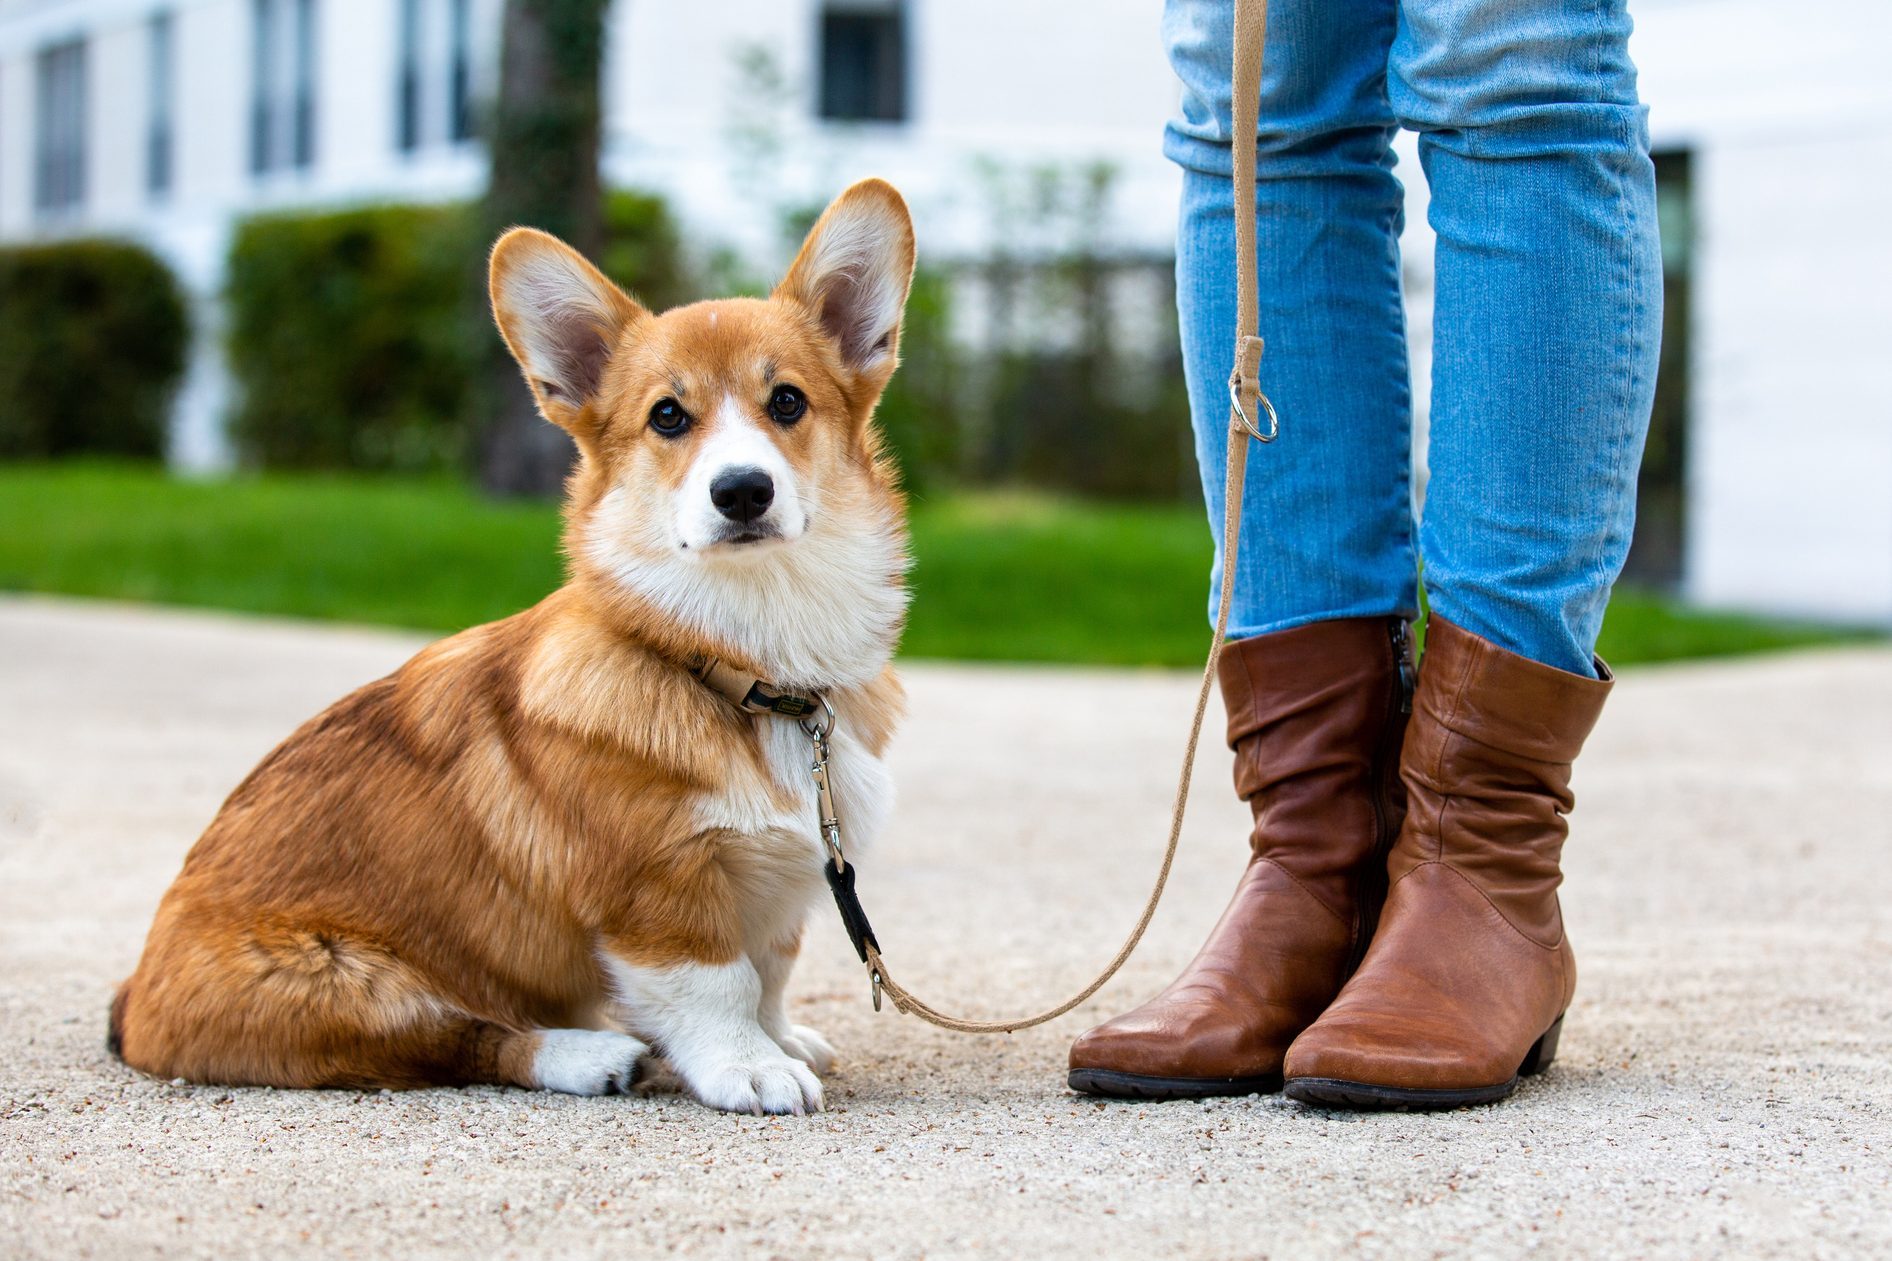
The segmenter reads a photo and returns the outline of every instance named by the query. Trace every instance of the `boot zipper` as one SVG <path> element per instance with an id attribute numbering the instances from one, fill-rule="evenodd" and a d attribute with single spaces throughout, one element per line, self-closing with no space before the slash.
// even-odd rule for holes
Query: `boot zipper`
<path id="1" fill-rule="evenodd" d="M 1409 654 L 1410 628 L 1403 618 L 1394 618 L 1390 630 L 1390 637 L 1399 680 L 1398 711 L 1399 715 L 1411 715 L 1414 693 L 1416 685 L 1415 671 Z"/>
<path id="2" fill-rule="evenodd" d="M 1396 679 L 1389 691 L 1387 712 L 1376 753 L 1371 791 L 1376 830 L 1374 850 L 1357 879 L 1354 944 L 1348 970 L 1349 976 L 1363 959 L 1383 901 L 1384 865 L 1396 838 L 1391 815 L 1392 784 L 1397 775 L 1404 716 L 1411 714 L 1416 681 L 1408 652 L 1410 628 L 1403 618 L 1395 617 L 1389 621 L 1389 640 Z"/>

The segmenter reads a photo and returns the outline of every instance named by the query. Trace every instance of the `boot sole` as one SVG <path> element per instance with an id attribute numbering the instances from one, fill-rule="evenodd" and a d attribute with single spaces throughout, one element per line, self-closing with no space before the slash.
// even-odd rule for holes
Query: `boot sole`
<path id="1" fill-rule="evenodd" d="M 1507 1081 L 1489 1086 L 1446 1089 L 1408 1089 L 1333 1078 L 1294 1078 L 1285 1082 L 1286 1096 L 1300 1102 L 1339 1109 L 1394 1111 L 1437 1111 L 1499 1102 L 1512 1095 L 1524 1077 L 1536 1075 L 1550 1066 L 1555 1057 L 1563 1021 L 1561 1015 L 1533 1045 L 1515 1074 Z"/>
<path id="2" fill-rule="evenodd" d="M 1283 1077 L 1279 1074 L 1230 1078 L 1189 1078 L 1140 1075 L 1102 1069 L 1076 1069 L 1070 1071 L 1067 1080 L 1070 1090 L 1092 1096 L 1153 1101 L 1229 1097 L 1277 1093 L 1283 1088 Z"/>

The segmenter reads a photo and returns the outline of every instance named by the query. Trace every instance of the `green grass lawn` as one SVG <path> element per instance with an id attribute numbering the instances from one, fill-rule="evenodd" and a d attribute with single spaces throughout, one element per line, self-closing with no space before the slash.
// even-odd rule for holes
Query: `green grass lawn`
<path id="1" fill-rule="evenodd" d="M 493 504 L 452 482 L 279 475 L 218 482 L 179 482 L 142 466 L 0 464 L 0 589 L 104 597 L 446 631 L 507 615 L 537 600 L 561 580 L 556 510 L 547 505 Z M 1198 664 L 1208 639 L 1203 617 L 1210 548 L 1201 512 L 1192 506 L 1124 506 L 1009 495 L 977 495 L 918 501 L 913 506 L 915 604 L 903 650 L 911 657 L 1184 666 Z M 1661 598 L 1625 591 L 1612 604 L 1600 651 L 1615 664 L 1755 651 L 1851 637 L 1832 629 L 1689 611 Z"/>

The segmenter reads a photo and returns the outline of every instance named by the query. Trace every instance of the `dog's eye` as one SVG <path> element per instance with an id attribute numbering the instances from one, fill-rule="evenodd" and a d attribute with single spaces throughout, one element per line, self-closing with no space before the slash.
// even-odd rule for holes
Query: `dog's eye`
<path id="1" fill-rule="evenodd" d="M 651 427 L 664 436 L 677 436 L 689 425 L 690 417 L 675 399 L 665 398 L 655 404 L 650 411 L 649 420 Z"/>
<path id="2" fill-rule="evenodd" d="M 790 425 L 801 419 L 806 410 L 807 404 L 806 398 L 799 390 L 792 386 L 783 385 L 776 388 L 773 393 L 769 405 L 770 416 L 777 422 L 784 425 Z"/>

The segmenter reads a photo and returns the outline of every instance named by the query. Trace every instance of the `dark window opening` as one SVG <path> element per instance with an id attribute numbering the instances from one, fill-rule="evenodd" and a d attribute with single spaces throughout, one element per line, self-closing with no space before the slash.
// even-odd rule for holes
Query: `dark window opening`
<path id="1" fill-rule="evenodd" d="M 316 145 L 316 0 L 252 0 L 252 70 L 250 124 L 250 169 L 255 175 L 288 168 L 307 168 L 314 164 Z"/>
<path id="2" fill-rule="evenodd" d="M 86 44 L 80 39 L 41 50 L 36 63 L 34 206 L 41 213 L 55 214 L 77 210 L 84 202 L 86 182 L 86 140 L 87 118 Z"/>
<path id="3" fill-rule="evenodd" d="M 404 152 L 413 151 L 420 144 L 420 0 L 401 0 L 399 36 L 397 92 L 397 148 Z"/>
<path id="4" fill-rule="evenodd" d="M 278 36 L 275 27 L 276 5 L 273 0 L 252 0 L 252 80 L 250 134 L 250 165 L 252 172 L 258 174 L 268 171 L 272 167 L 273 102 L 270 84 L 275 61 Z"/>
<path id="5" fill-rule="evenodd" d="M 472 0 L 400 0 L 397 32 L 396 121 L 395 148 L 404 153 L 471 140 L 474 134 Z"/>
<path id="6" fill-rule="evenodd" d="M 1685 150 L 1655 154 L 1659 225 L 1662 239 L 1664 309 L 1659 367 L 1649 434 L 1638 483 L 1636 528 L 1624 573 L 1625 582 L 1673 590 L 1684 577 L 1690 368 L 1689 344 L 1691 292 L 1695 235 L 1691 155 Z"/>
<path id="7" fill-rule="evenodd" d="M 146 138 L 146 190 L 153 197 L 168 193 L 172 186 L 174 149 L 174 19 L 171 13 L 161 13 L 151 17 L 148 28 L 147 129 Z"/>
<path id="8" fill-rule="evenodd" d="M 473 135 L 471 100 L 471 31 L 470 0 L 450 0 L 450 15 L 449 118 L 449 137 L 456 142 L 471 139 Z"/>
<path id="9" fill-rule="evenodd" d="M 293 163 L 297 168 L 307 168 L 314 163 L 315 149 L 315 0 L 296 0 L 296 40 Z"/>
<path id="10" fill-rule="evenodd" d="M 905 23 L 898 4 L 885 7 L 833 6 L 823 10 L 821 32 L 820 114 L 823 118 L 841 121 L 902 121 L 907 117 Z"/>

